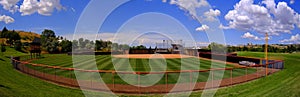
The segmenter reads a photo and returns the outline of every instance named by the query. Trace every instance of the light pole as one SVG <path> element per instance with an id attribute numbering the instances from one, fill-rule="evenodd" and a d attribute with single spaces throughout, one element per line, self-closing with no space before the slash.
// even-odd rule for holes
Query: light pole
<path id="1" fill-rule="evenodd" d="M 265 69 L 266 68 L 265 72 L 267 77 L 268 73 L 268 33 L 264 34 L 266 35 L 265 40 L 266 41 L 265 46 L 265 55 L 266 65 Z"/>

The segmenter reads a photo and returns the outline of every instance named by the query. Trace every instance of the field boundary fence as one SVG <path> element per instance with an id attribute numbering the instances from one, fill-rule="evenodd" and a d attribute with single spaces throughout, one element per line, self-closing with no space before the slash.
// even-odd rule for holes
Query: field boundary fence
<path id="1" fill-rule="evenodd" d="M 69 68 L 57 66 L 50 66 L 48 65 L 31 63 L 29 60 L 37 59 L 39 58 L 33 58 L 29 56 L 20 56 L 18 57 L 12 57 L 11 62 L 14 68 L 19 71 L 26 74 L 48 81 L 56 83 L 62 85 L 70 87 L 78 87 L 89 90 L 110 91 L 117 93 L 147 94 L 148 93 L 160 93 L 179 92 L 199 90 L 229 86 L 257 79 L 266 76 L 266 74 L 271 74 L 283 69 L 285 63 L 281 60 L 273 60 L 269 61 L 269 64 L 258 64 L 254 66 L 250 66 L 225 68 L 218 68 L 203 70 L 186 70 L 172 71 L 150 72 L 136 72 L 133 74 L 138 74 L 139 76 L 147 74 L 165 74 L 162 80 L 166 83 L 162 84 L 156 84 L 152 86 L 146 87 L 141 87 L 141 79 L 137 78 L 138 85 L 137 86 L 126 84 L 120 84 L 114 81 L 118 78 L 118 74 L 122 74 L 131 75 L 134 73 L 124 71 L 102 70 L 86 70 L 73 68 Z M 76 79 L 75 74 L 74 76 L 74 71 L 84 73 L 90 73 L 109 74 L 111 75 L 110 79 L 111 83 L 96 82 L 92 79 Z M 170 76 L 174 75 L 184 73 L 189 77 L 187 82 L 179 83 L 171 83 Z M 193 75 L 196 73 L 202 74 L 212 73 L 212 76 L 205 79 L 203 79 L 207 81 L 202 81 L 196 82 L 196 84 L 192 86 L 191 84 L 193 80 L 200 80 L 198 79 L 194 79 Z M 218 72 L 221 71 L 228 72 L 226 78 L 218 79 Z M 233 73 L 236 71 L 242 71 L 243 75 L 238 76 Z M 180 86 L 180 89 L 172 90 L 175 86 L 175 85 Z M 60 72 L 67 72 L 63 75 L 57 74 Z M 268 67 L 268 73 L 266 73 L 265 68 Z M 84 84 L 78 85 L 79 82 Z M 249 72 L 253 70 L 255 72 Z M 109 87 L 107 88 L 103 87 Z"/>

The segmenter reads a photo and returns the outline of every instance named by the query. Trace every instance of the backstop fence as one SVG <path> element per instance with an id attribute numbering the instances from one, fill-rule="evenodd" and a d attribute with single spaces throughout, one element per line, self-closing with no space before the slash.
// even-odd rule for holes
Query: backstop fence
<path id="1" fill-rule="evenodd" d="M 228 86 L 245 82 L 253 80 L 262 77 L 266 76 L 266 74 L 271 74 L 276 72 L 283 68 L 283 61 L 279 60 L 272 60 L 267 64 L 257 65 L 253 66 L 249 66 L 226 68 L 218 68 L 203 70 L 186 70 L 172 71 L 150 72 L 135 72 L 135 73 L 123 71 L 103 70 L 86 70 L 73 68 L 69 68 L 56 66 L 52 66 L 41 64 L 29 63 L 31 62 L 27 60 L 33 60 L 33 58 L 29 56 L 22 56 L 18 57 L 12 57 L 11 60 L 13 67 L 17 70 L 35 77 L 62 85 L 72 87 L 78 87 L 89 90 L 110 91 L 117 93 L 132 93 L 137 94 L 158 93 L 181 92 L 185 91 L 200 90 Z M 147 83 L 143 83 L 144 81 L 140 79 L 140 77 L 147 74 L 164 74 L 163 78 L 154 85 L 147 87 L 142 87 Z M 119 75 L 132 75 L 137 73 L 137 77 L 131 79 L 136 82 L 136 85 L 132 85 L 128 84 L 121 79 L 120 79 Z M 79 72 L 88 75 L 84 78 L 79 79 L 75 76 L 74 72 Z M 97 74 L 100 74 L 102 79 L 105 82 L 100 82 L 94 79 L 98 78 L 92 77 Z M 177 80 L 180 76 L 185 80 L 178 82 Z M 181 89 L 172 90 L 175 86 L 175 85 Z M 266 73 L 265 68 L 268 67 L 268 73 Z M 194 77 L 196 73 L 199 77 Z M 196 85 L 191 83 L 196 81 Z M 212 76 L 209 76 L 210 72 Z M 219 75 L 224 73 L 224 75 Z M 80 85 L 77 83 L 81 83 Z"/>

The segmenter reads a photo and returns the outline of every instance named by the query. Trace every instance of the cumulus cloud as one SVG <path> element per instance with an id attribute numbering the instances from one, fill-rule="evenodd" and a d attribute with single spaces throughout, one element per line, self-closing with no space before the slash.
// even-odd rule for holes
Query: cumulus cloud
<path id="1" fill-rule="evenodd" d="M 221 24 L 219 25 L 219 29 L 232 29 L 229 27 L 225 26 Z"/>
<path id="2" fill-rule="evenodd" d="M 50 16 L 55 9 L 58 10 L 60 10 L 64 7 L 60 4 L 60 0 L 39 0 L 41 1 L 33 0 L 24 0 L 22 5 L 21 5 L 19 10 L 22 14 L 23 16 L 26 15 L 30 15 L 36 12 L 37 12 L 42 15 L 49 16 Z"/>
<path id="3" fill-rule="evenodd" d="M 298 34 L 297 34 L 293 36 L 292 35 L 290 39 L 286 39 L 279 41 L 283 43 L 287 42 L 300 43 L 300 35 Z"/>
<path id="4" fill-rule="evenodd" d="M 213 21 L 217 20 L 216 17 L 219 16 L 220 16 L 221 12 L 220 11 L 216 9 L 217 10 L 210 9 L 210 10 L 204 13 L 204 15 L 206 19 L 204 20 Z"/>
<path id="5" fill-rule="evenodd" d="M 193 17 L 197 16 L 197 14 L 196 9 L 204 6 L 208 6 L 208 2 L 205 0 L 170 0 L 170 4 L 174 4 L 180 7 L 180 9 L 182 9 L 186 11 Z"/>
<path id="6" fill-rule="evenodd" d="M 231 10 L 225 15 L 225 19 L 229 21 L 229 23 L 228 27 L 234 29 L 238 29 L 246 31 L 256 31 L 260 33 L 268 33 L 271 35 L 278 35 L 281 33 L 291 33 L 291 32 L 295 27 L 296 24 L 299 28 L 300 26 L 300 15 L 294 11 L 291 7 L 288 6 L 286 2 L 280 2 L 277 4 L 275 4 L 274 0 L 264 0 L 262 3 L 266 6 L 264 6 L 260 4 L 254 4 L 254 0 L 241 0 L 240 2 L 235 5 L 233 10 Z"/>
<path id="7" fill-rule="evenodd" d="M 196 31 L 205 31 L 209 29 L 209 26 L 205 25 L 201 25 L 203 26 L 196 28 Z"/>
<path id="8" fill-rule="evenodd" d="M 0 15 L 0 20 L 1 22 L 5 22 L 7 24 L 15 22 L 14 21 L 14 19 L 12 17 L 4 15 L 2 15 L 1 17 Z"/>
<path id="9" fill-rule="evenodd" d="M 295 2 L 295 0 L 290 0 L 290 4 L 294 4 Z"/>
<path id="10" fill-rule="evenodd" d="M 264 38 L 265 37 L 261 37 L 261 38 L 252 34 L 248 32 L 246 33 L 240 37 L 247 39 L 259 40 L 263 40 Z"/>
<path id="11" fill-rule="evenodd" d="M 3 7 L 3 9 L 8 10 L 10 12 L 14 13 L 18 10 L 19 6 L 16 4 L 21 0 L 1 0 L 0 3 Z"/>

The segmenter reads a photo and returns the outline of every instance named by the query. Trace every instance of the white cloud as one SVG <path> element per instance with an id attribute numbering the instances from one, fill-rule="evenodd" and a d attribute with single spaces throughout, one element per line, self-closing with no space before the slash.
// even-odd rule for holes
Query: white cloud
<path id="1" fill-rule="evenodd" d="M 248 32 L 246 33 L 242 36 L 240 37 L 247 39 L 259 40 L 263 40 L 265 38 L 263 37 L 259 38 L 259 37 L 252 34 Z"/>
<path id="2" fill-rule="evenodd" d="M 1 16 L 0 17 L 0 22 L 2 22 L 2 21 L 6 23 L 6 24 L 13 23 L 15 21 L 12 17 L 4 15 L 3 15 Z"/>
<path id="3" fill-rule="evenodd" d="M 204 13 L 204 16 L 207 18 L 204 20 L 213 21 L 217 20 L 216 17 L 219 16 L 220 16 L 221 12 L 220 11 L 216 9 L 217 10 L 210 9 L 210 10 Z"/>
<path id="4" fill-rule="evenodd" d="M 205 0 L 170 0 L 170 4 L 174 4 L 178 6 L 182 9 L 186 11 L 193 17 L 197 16 L 196 8 L 199 8 L 204 6 L 208 6 L 208 2 Z"/>
<path id="5" fill-rule="evenodd" d="M 20 10 L 18 10 L 22 13 L 23 17 L 25 15 L 30 15 L 34 13 L 39 9 L 39 5 L 37 0 L 24 0 L 22 5 L 20 6 Z"/>
<path id="6" fill-rule="evenodd" d="M 19 6 L 15 4 L 17 4 L 20 0 L 1 0 L 0 3 L 3 7 L 3 9 L 7 10 L 12 13 L 14 13 L 18 10 Z"/>
<path id="7" fill-rule="evenodd" d="M 295 2 L 295 0 L 290 0 L 290 4 L 294 4 Z"/>
<path id="8" fill-rule="evenodd" d="M 42 15 L 49 16 L 50 16 L 55 9 L 57 10 L 61 10 L 63 8 L 61 4 L 60 5 L 60 0 L 39 0 L 41 1 L 33 0 L 24 0 L 22 5 L 20 6 L 20 10 L 18 10 L 22 13 L 23 17 L 25 15 L 30 15 L 36 12 L 37 12 Z"/>
<path id="9" fill-rule="evenodd" d="M 162 2 L 166 3 L 168 1 L 166 0 L 162 0 Z"/>
<path id="10" fill-rule="evenodd" d="M 209 26 L 205 25 L 201 25 L 203 26 L 196 28 L 196 31 L 205 31 L 209 29 Z"/>
<path id="11" fill-rule="evenodd" d="M 289 42 L 300 43 L 300 35 L 298 34 L 297 34 L 293 36 L 292 35 L 290 39 L 286 39 L 279 41 L 281 42 L 285 43 L 283 42 Z"/>
<path id="12" fill-rule="evenodd" d="M 220 29 L 232 29 L 229 27 L 225 26 L 221 24 L 219 26 Z"/>
<path id="13" fill-rule="evenodd" d="M 229 25 L 226 27 L 247 31 L 256 31 L 260 33 L 264 33 L 268 32 L 271 35 L 279 35 L 279 33 L 291 33 L 291 32 L 295 27 L 295 25 L 300 25 L 300 15 L 293 10 L 293 9 L 288 6 L 286 2 L 280 2 L 276 5 L 274 1 L 275 0 L 263 0 L 265 1 L 261 2 L 267 6 L 264 6 L 260 4 L 254 4 L 254 0 L 242 0 L 234 6 L 234 10 L 230 10 L 225 16 L 225 19 L 229 21 Z"/>

